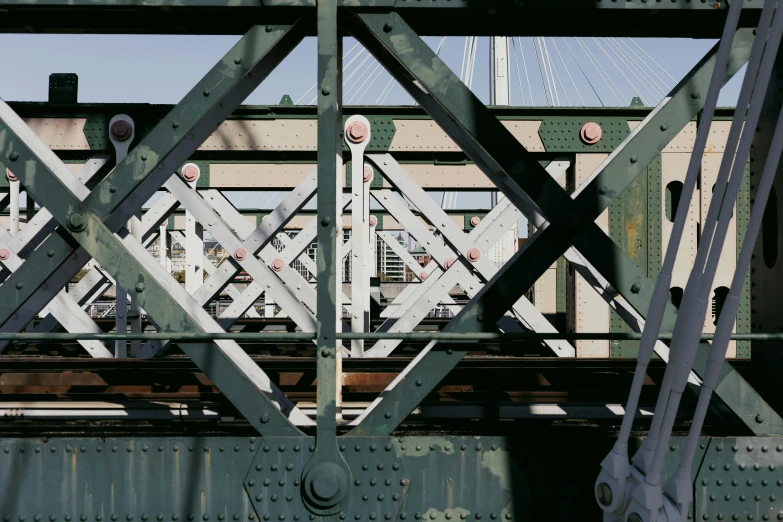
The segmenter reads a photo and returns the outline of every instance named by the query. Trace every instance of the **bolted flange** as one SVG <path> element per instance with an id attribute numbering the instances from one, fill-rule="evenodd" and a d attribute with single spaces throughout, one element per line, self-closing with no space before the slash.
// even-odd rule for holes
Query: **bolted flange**
<path id="1" fill-rule="evenodd" d="M 364 171 L 363 180 L 365 183 L 369 182 L 373 179 L 374 173 L 374 172 L 371 166 L 367 165 L 364 166 Z"/>
<path id="2" fill-rule="evenodd" d="M 331 512 L 345 497 L 349 489 L 348 478 L 342 467 L 333 462 L 326 461 L 318 463 L 308 471 L 304 478 L 304 498 L 311 507 L 326 514 Z"/>
<path id="3" fill-rule="evenodd" d="M 478 216 L 472 216 L 470 220 L 470 222 L 471 226 L 475 227 L 479 225 L 481 222 L 481 218 Z"/>
<path id="4" fill-rule="evenodd" d="M 233 257 L 238 261 L 243 261 L 246 257 L 247 253 L 245 249 L 243 248 L 239 248 L 234 251 Z"/>
<path id="5" fill-rule="evenodd" d="M 444 263 L 444 267 L 445 269 L 449 269 L 456 261 L 456 259 L 452 258 L 448 258 Z"/>
<path id="6" fill-rule="evenodd" d="M 0 260 L 7 260 L 10 256 L 10 251 L 7 249 L 0 249 Z"/>
<path id="7" fill-rule="evenodd" d="M 478 261 L 480 257 L 480 252 L 479 250 L 475 248 L 471 248 L 467 253 L 467 257 L 469 261 L 474 262 Z"/>
<path id="8" fill-rule="evenodd" d="M 285 266 L 285 264 L 283 260 L 278 258 L 272 262 L 272 267 L 275 272 L 281 272 Z"/>
<path id="9" fill-rule="evenodd" d="M 124 120 L 117 120 L 111 125 L 110 132 L 112 137 L 116 140 L 121 142 L 126 141 L 132 136 L 132 126 L 128 121 Z"/>
<path id="10" fill-rule="evenodd" d="M 378 221 L 377 217 L 373 215 L 374 216 L 370 216 L 369 221 L 370 226 L 373 227 L 377 226 L 378 222 Z"/>
<path id="11" fill-rule="evenodd" d="M 6 176 L 9 181 L 18 181 L 18 178 L 12 173 L 10 169 L 6 169 Z"/>
<path id="12" fill-rule="evenodd" d="M 359 121 L 354 121 L 356 122 L 351 123 L 346 130 L 346 135 L 349 141 L 353 143 L 360 143 L 364 142 L 367 138 L 369 133 L 369 129 L 364 123 Z"/>
<path id="13" fill-rule="evenodd" d="M 429 273 L 422 271 L 419 275 L 420 280 L 424 281 L 425 280 L 427 279 Z"/>
<path id="14" fill-rule="evenodd" d="M 186 163 L 182 168 L 182 175 L 184 180 L 190 183 L 195 182 L 200 176 L 200 169 L 197 164 L 191 163 Z"/>
<path id="15" fill-rule="evenodd" d="M 580 131 L 580 137 L 583 142 L 589 145 L 595 144 L 601 139 L 602 135 L 602 130 L 599 124 L 594 122 L 588 122 L 583 125 Z"/>

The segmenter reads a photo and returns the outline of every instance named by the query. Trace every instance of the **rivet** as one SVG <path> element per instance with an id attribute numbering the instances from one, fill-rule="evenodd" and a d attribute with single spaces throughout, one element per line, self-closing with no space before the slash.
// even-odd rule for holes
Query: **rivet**
<path id="1" fill-rule="evenodd" d="M 19 156 L 19 155 L 16 151 L 12 151 L 9 155 L 9 159 L 12 161 L 14 161 L 18 160 Z"/>
<path id="2" fill-rule="evenodd" d="M 324 85 L 321 90 L 321 91 L 323 95 L 327 95 L 331 94 L 331 89 L 328 85 Z"/>
<path id="3" fill-rule="evenodd" d="M 393 26 L 390 22 L 386 22 L 383 27 L 384 32 L 388 32 L 392 31 L 393 27 Z"/>
<path id="4" fill-rule="evenodd" d="M 632 164 L 637 162 L 638 161 L 638 157 L 636 156 L 631 156 L 629 159 Z"/>
<path id="5" fill-rule="evenodd" d="M 390 419 L 392 415 L 390 412 L 386 412 L 384 415 L 384 416 L 386 419 Z"/>
<path id="6" fill-rule="evenodd" d="M 392 450 L 392 446 L 391 444 L 387 444 L 386 446 L 385 444 L 384 450 L 388 452 Z"/>
<path id="7" fill-rule="evenodd" d="M 631 288 L 632 293 L 639 293 L 641 289 L 640 285 L 638 283 L 634 283 Z"/>
<path id="8" fill-rule="evenodd" d="M 321 355 L 324 357 L 328 357 L 331 355 L 331 351 L 330 350 L 326 348 L 321 351 Z M 358 449 L 357 450 L 358 452 Z"/>

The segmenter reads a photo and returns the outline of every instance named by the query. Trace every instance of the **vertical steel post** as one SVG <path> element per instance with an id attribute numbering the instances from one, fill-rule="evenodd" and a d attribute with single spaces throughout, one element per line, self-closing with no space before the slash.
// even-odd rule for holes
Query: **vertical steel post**
<path id="1" fill-rule="evenodd" d="M 337 13 L 338 0 L 320 0 L 317 4 L 318 68 L 318 159 L 317 188 L 318 201 L 317 264 L 317 427 L 316 448 L 303 473 L 303 498 L 311 512 L 323 516 L 337 514 L 350 497 L 351 473 L 337 446 L 338 389 L 341 385 L 341 344 L 335 337 L 342 318 L 341 296 L 342 232 L 342 96 L 342 40 L 338 32 Z"/>
<path id="2" fill-rule="evenodd" d="M 162 266 L 168 270 L 170 270 L 170 264 L 168 261 L 168 252 L 170 248 L 171 237 L 167 232 L 167 220 L 160 225 L 159 230 L 159 261 Z"/>
<path id="3" fill-rule="evenodd" d="M 508 37 L 491 37 L 490 50 L 490 105 L 510 105 L 510 66 L 508 58 Z M 490 206 L 493 208 L 497 205 L 499 192 L 495 191 L 490 191 Z"/>
<path id="4" fill-rule="evenodd" d="M 204 279 L 202 270 L 203 262 L 203 227 L 189 211 L 186 211 L 185 250 L 186 263 L 185 282 L 186 290 L 192 295 L 201 285 Z"/>

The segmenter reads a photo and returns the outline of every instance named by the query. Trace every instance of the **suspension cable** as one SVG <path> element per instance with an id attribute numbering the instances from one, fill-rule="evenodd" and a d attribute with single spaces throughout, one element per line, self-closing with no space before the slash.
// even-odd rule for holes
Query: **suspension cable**
<path id="1" fill-rule="evenodd" d="M 560 59 L 564 65 L 566 72 L 580 100 L 581 106 L 585 106 L 584 101 L 581 96 L 580 91 L 577 87 L 568 67 L 566 66 L 565 61 L 557 46 L 557 45 L 553 37 L 552 43 Z"/>
<path id="2" fill-rule="evenodd" d="M 634 84 L 632 83 L 621 69 L 596 39 L 595 37 L 591 37 L 593 41 L 599 49 L 606 57 L 609 61 L 620 74 L 626 82 L 631 88 L 642 100 L 645 105 L 649 105 L 648 101 L 644 97 Z"/>
<path id="3" fill-rule="evenodd" d="M 601 104 L 602 106 L 606 106 L 605 105 L 590 79 L 576 57 L 567 40 L 567 39 L 563 38 L 563 41 L 568 49 L 572 57 L 582 73 L 588 83 Z"/>
<path id="4" fill-rule="evenodd" d="M 612 79 L 605 70 L 596 56 L 589 49 L 586 43 L 578 36 L 576 40 L 591 63 L 596 69 L 598 71 L 599 75 L 607 86 L 619 105 L 623 105 L 623 102 L 621 101 L 622 93 Z"/>

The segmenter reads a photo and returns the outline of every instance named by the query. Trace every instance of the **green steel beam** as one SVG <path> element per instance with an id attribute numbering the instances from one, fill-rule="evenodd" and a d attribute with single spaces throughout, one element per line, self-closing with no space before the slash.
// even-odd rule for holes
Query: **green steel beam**
<path id="1" fill-rule="evenodd" d="M 654 125 L 639 126 L 627 144 L 613 152 L 613 175 L 599 175 L 574 202 L 564 191 L 432 51 L 396 12 L 386 15 L 358 14 L 354 33 L 399 82 L 520 209 L 531 206 L 530 198 L 549 222 L 549 229 L 556 230 L 547 241 L 530 240 L 499 272 L 447 327 L 447 331 L 480 331 L 494 328 L 495 323 L 553 262 L 573 244 L 610 283 L 642 316 L 646 315 L 653 284 L 594 222 L 603 209 L 631 182 L 694 115 L 711 73 L 715 54 L 708 55 L 676 91 L 675 97 L 664 105 L 653 118 Z M 468 352 L 449 345 L 432 349 L 406 370 L 405 374 L 361 420 L 353 433 L 362 435 L 390 433 Z M 722 369 L 722 382 L 716 394 L 755 433 L 783 432 L 783 421 L 727 362 Z M 752 34 L 741 30 L 734 47 L 732 69 L 735 73 L 747 59 Z M 670 331 L 676 317 L 676 310 L 670 304 L 663 331 Z M 702 349 L 697 360 L 696 373 L 704 372 L 706 351 Z M 540 244 L 537 255 L 526 254 Z"/>
<path id="2" fill-rule="evenodd" d="M 32 151 L 6 121 L 0 121 L 0 166 L 11 168 L 34 198 L 48 209 L 61 225 L 0 288 L 0 322 L 4 322 L 28 301 L 32 295 L 76 248 L 82 247 L 108 270 L 119 284 L 137 295 L 141 307 L 155 317 L 158 325 L 165 331 L 204 332 L 203 327 L 185 313 L 186 300 L 176 299 L 173 293 L 181 288 L 176 282 L 156 279 L 144 264 L 136 260 L 125 245 L 114 234 L 154 191 L 170 176 L 173 169 L 180 164 L 301 40 L 305 33 L 304 22 L 298 22 L 290 27 L 257 26 L 246 34 L 161 123 L 82 201 L 73 191 L 78 188 L 57 176 L 38 155 L 51 151 Z M 183 349 L 232 401 L 254 427 L 264 432 L 294 435 L 300 433 L 272 402 L 223 350 L 206 350 L 184 344 Z"/>
<path id="3" fill-rule="evenodd" d="M 727 7 L 726 0 L 668 0 L 661 2 L 642 0 L 603 1 L 597 0 L 488 0 L 484 1 L 430 0 L 340 0 L 340 9 L 357 8 L 369 12 L 381 12 L 393 9 L 409 17 L 412 26 L 422 35 L 610 36 L 716 38 L 720 36 Z M 316 0 L 150 0 L 143 2 L 132 0 L 2 0 L 0 4 L 3 14 L 0 18 L 0 32 L 10 32 L 216 34 L 242 34 L 260 17 L 270 23 L 289 23 L 299 16 L 316 16 Z M 763 0 L 746 0 L 741 24 L 754 26 Z"/>
<path id="4" fill-rule="evenodd" d="M 318 207 L 317 254 L 317 381 L 317 431 L 315 451 L 302 472 L 303 498 L 312 512 L 322 516 L 334 515 L 342 510 L 350 502 L 352 485 L 351 470 L 337 447 L 338 387 L 342 387 L 341 354 L 342 346 L 336 335 L 342 324 L 342 307 L 340 301 L 342 290 L 341 272 L 342 220 L 342 174 L 343 168 L 342 149 L 342 55 L 342 39 L 338 33 L 337 0 L 319 0 L 317 13 L 318 81 L 318 163 L 317 186 Z"/>

